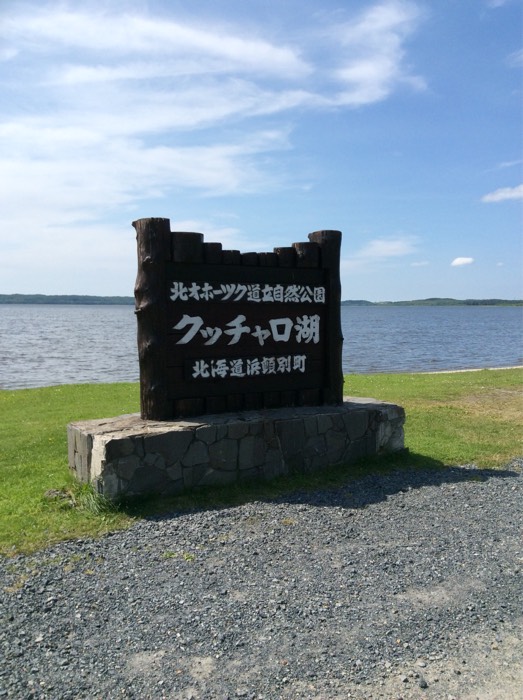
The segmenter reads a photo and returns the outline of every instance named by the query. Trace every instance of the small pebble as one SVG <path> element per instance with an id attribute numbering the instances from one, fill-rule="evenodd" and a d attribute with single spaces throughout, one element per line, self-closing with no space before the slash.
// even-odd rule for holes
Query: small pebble
<path id="1" fill-rule="evenodd" d="M 421 675 L 420 676 L 418 682 L 419 687 L 423 689 L 426 689 L 428 686 L 428 684 L 425 678 Z"/>

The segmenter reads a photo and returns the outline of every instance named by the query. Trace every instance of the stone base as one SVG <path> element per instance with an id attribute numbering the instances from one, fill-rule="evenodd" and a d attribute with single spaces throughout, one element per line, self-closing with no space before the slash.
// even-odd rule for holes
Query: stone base
<path id="1" fill-rule="evenodd" d="M 281 475 L 310 472 L 338 464 L 354 462 L 360 458 L 398 451 L 404 448 L 404 410 L 399 406 L 370 399 L 346 397 L 343 405 L 278 409 L 204 416 L 192 419 L 166 422 L 142 420 L 138 414 L 72 423 L 68 426 L 69 464 L 79 481 L 92 484 L 97 492 L 112 500 L 121 498 L 151 494 L 174 495 L 195 487 L 228 484 L 255 479 L 269 479 Z"/>

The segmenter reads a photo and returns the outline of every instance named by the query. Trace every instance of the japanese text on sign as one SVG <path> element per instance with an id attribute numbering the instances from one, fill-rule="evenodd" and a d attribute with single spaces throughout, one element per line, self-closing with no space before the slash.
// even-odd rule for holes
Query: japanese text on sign
<path id="1" fill-rule="evenodd" d="M 269 328 L 263 328 L 258 324 L 252 325 L 245 325 L 246 315 L 240 314 L 225 324 L 226 328 L 206 326 L 202 316 L 190 316 L 185 313 L 173 328 L 175 330 L 187 330 L 181 339 L 177 341 L 177 345 L 185 345 L 189 343 L 198 335 L 205 339 L 204 345 L 214 345 L 223 335 L 228 341 L 228 345 L 236 345 L 244 335 L 253 336 L 262 347 L 267 339 L 277 342 L 288 342 L 292 339 L 299 343 L 311 343 L 316 344 L 320 342 L 320 316 L 316 314 L 297 316 L 295 320 L 288 317 L 269 319 Z"/>
<path id="2" fill-rule="evenodd" d="M 179 281 L 173 281 L 170 291 L 170 300 L 175 301 L 220 301 L 235 302 L 242 301 L 264 303 L 262 302 L 277 303 L 325 303 L 325 287 L 321 286 L 298 285 L 292 284 L 285 285 L 277 284 L 272 285 L 255 283 L 251 284 L 242 284 L 238 283 L 222 284 L 214 286 L 206 282 L 198 282 L 186 283 Z"/>
<path id="3" fill-rule="evenodd" d="M 306 355 L 289 355 L 278 357 L 267 357 L 224 359 L 196 360 L 192 367 L 192 379 L 209 378 L 237 378 L 279 374 L 288 374 L 294 372 L 305 373 Z"/>

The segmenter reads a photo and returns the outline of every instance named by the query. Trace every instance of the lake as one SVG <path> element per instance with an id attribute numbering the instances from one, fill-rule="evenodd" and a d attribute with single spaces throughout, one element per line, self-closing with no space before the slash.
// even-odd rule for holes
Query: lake
<path id="1" fill-rule="evenodd" d="M 341 311 L 344 340 L 343 359 L 343 373 L 377 373 L 433 371 L 513 366 L 523 364 L 523 307 L 465 306 L 442 307 L 398 306 L 377 306 L 363 307 L 343 306 Z M 133 306 L 21 305 L 0 305 L 0 389 L 13 389 L 73 383 L 137 381 L 139 377 L 136 338 L 136 322 Z"/>

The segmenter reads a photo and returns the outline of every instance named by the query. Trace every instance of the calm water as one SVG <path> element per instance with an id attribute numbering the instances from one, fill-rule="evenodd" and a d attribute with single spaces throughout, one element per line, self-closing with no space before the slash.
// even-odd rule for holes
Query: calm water
<path id="1" fill-rule="evenodd" d="M 371 373 L 413 371 L 430 371 L 523 365 L 523 308 L 519 307 L 342 307 L 342 322 L 344 339 L 343 373 Z M 131 306 L 0 305 L 0 388 L 9 389 L 69 383 L 135 381 L 139 378 L 136 339 L 136 320 Z"/>

